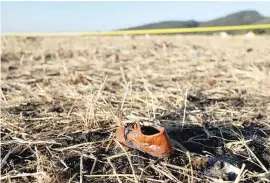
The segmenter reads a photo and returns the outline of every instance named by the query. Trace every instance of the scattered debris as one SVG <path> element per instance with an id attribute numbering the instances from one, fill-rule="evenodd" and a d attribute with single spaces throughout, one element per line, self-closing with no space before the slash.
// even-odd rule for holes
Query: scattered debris
<path id="1" fill-rule="evenodd" d="M 230 36 L 226 33 L 228 32 L 220 32 L 220 37 L 224 39 L 228 38 Z"/>
<path id="2" fill-rule="evenodd" d="M 10 61 L 6 58 L 1 56 L 1 62 L 8 62 Z"/>
<path id="3" fill-rule="evenodd" d="M 215 78 L 211 77 L 209 79 L 208 77 L 207 83 L 211 86 L 215 85 L 217 82 Z"/>
<path id="4" fill-rule="evenodd" d="M 197 52 L 196 54 L 196 58 L 199 59 L 201 56 L 200 52 Z"/>
<path id="5" fill-rule="evenodd" d="M 123 34 L 125 40 L 129 40 L 133 38 L 132 37 L 125 33 L 126 34 Z"/>
<path id="6" fill-rule="evenodd" d="M 254 51 L 253 50 L 252 48 L 248 48 L 247 51 L 248 52 Z"/>
<path id="7" fill-rule="evenodd" d="M 150 39 L 150 35 L 149 34 L 145 34 L 145 38 L 148 39 Z"/>
<path id="8" fill-rule="evenodd" d="M 42 58 L 42 56 L 40 55 L 34 55 L 33 58 L 35 61 L 41 60 Z"/>
<path id="9" fill-rule="evenodd" d="M 168 56 L 168 46 L 166 42 L 164 40 L 162 43 L 162 48 L 164 56 Z"/>
<path id="10" fill-rule="evenodd" d="M 157 42 L 156 41 L 152 41 L 152 45 L 155 47 L 161 47 L 161 45 Z"/>
<path id="11" fill-rule="evenodd" d="M 217 157 L 209 158 L 208 161 L 208 167 L 204 172 L 205 175 L 211 177 L 219 179 L 221 179 L 224 181 L 234 181 L 236 178 L 241 172 L 239 167 L 239 160 L 236 158 L 234 158 L 229 156 L 225 156 L 223 157 Z"/>
<path id="12" fill-rule="evenodd" d="M 53 59 L 53 55 L 50 53 L 46 54 L 44 57 L 45 61 L 49 61 Z"/>
<path id="13" fill-rule="evenodd" d="M 17 70 L 18 69 L 17 66 L 11 65 L 13 66 L 9 66 L 8 69 L 10 71 Z"/>
<path id="14" fill-rule="evenodd" d="M 70 83 L 71 82 L 73 84 L 77 84 L 82 83 L 84 85 L 88 85 L 89 83 L 88 79 L 85 77 L 81 75 L 80 75 L 75 78 L 71 79 Z"/>
<path id="15" fill-rule="evenodd" d="M 245 33 L 245 37 L 244 35 L 245 39 L 251 39 L 255 37 L 255 33 L 254 33 L 251 31 L 249 31 L 246 35 Z"/>
<path id="16" fill-rule="evenodd" d="M 120 58 L 119 59 L 119 54 L 117 53 L 116 52 L 113 56 L 113 61 L 116 62 L 114 63 L 119 62 Z"/>

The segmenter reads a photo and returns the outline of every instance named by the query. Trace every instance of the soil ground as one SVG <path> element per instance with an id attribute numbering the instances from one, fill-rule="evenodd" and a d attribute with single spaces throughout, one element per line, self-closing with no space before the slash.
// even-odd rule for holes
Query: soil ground
<path id="1" fill-rule="evenodd" d="M 262 36 L 246 39 L 242 36 L 235 36 L 224 39 L 218 36 L 151 36 L 149 40 L 145 36 L 123 37 L 10 37 L 2 38 L 1 73 L 1 181 L 6 182 L 146 182 L 214 182 L 218 179 L 247 182 L 268 182 L 270 178 L 270 36 Z M 120 146 L 115 140 L 115 130 L 120 124 L 139 120 L 157 124 L 166 128 L 169 137 L 182 144 L 189 151 L 185 153 L 178 149 L 168 158 L 159 159 L 137 150 Z M 225 161 L 240 169 L 244 165 L 241 176 L 224 174 Z M 218 167 L 214 168 L 212 161 L 219 162 Z M 167 46 L 161 46 L 164 40 Z"/>

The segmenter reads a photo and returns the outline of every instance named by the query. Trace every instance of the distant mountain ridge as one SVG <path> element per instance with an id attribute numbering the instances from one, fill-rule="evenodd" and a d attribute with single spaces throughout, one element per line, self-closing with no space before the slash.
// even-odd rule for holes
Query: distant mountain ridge
<path id="1" fill-rule="evenodd" d="M 154 29 L 171 28 L 175 28 L 192 27 L 197 27 L 201 24 L 200 23 L 194 20 L 191 20 L 187 21 L 163 21 L 155 23 L 146 24 L 141 26 L 138 26 L 126 29 L 124 30 L 137 30 L 150 29 Z"/>
<path id="2" fill-rule="evenodd" d="M 132 27 L 125 29 L 121 29 L 124 30 L 136 30 L 151 29 L 155 29 L 176 28 L 180 28 L 197 27 L 216 26 L 220 26 L 241 25 L 261 24 L 265 24 L 270 23 L 270 17 L 266 17 L 262 15 L 256 11 L 250 10 L 246 11 L 242 11 L 233 13 L 219 18 L 215 19 L 209 21 L 201 22 L 195 20 L 179 21 L 163 21 L 152 23 L 146 24 L 139 26 Z"/>

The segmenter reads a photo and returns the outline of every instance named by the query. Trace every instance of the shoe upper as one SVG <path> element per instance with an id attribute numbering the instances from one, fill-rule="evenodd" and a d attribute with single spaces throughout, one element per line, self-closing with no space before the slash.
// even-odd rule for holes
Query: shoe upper
<path id="1" fill-rule="evenodd" d="M 153 156 L 158 157 L 166 157 L 170 155 L 173 151 L 173 149 L 170 144 L 165 129 L 162 127 L 142 126 L 142 127 L 137 123 L 135 123 L 132 127 L 128 126 L 120 126 L 120 127 L 117 132 L 116 136 L 118 141 L 125 145 L 139 150 L 150 154 Z"/>

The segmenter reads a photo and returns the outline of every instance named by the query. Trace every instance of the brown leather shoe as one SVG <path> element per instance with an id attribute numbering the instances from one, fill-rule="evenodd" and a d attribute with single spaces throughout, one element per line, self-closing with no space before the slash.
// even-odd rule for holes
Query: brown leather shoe
<path id="1" fill-rule="evenodd" d="M 128 124 L 120 126 L 117 131 L 116 135 L 116 139 L 121 143 L 126 146 L 137 149 L 143 152 L 145 152 L 153 156 L 158 157 L 166 157 L 170 155 L 173 151 L 173 149 L 169 142 L 165 129 L 163 127 L 153 126 L 142 126 L 141 127 L 139 123 L 131 123 L 133 124 Z"/>

